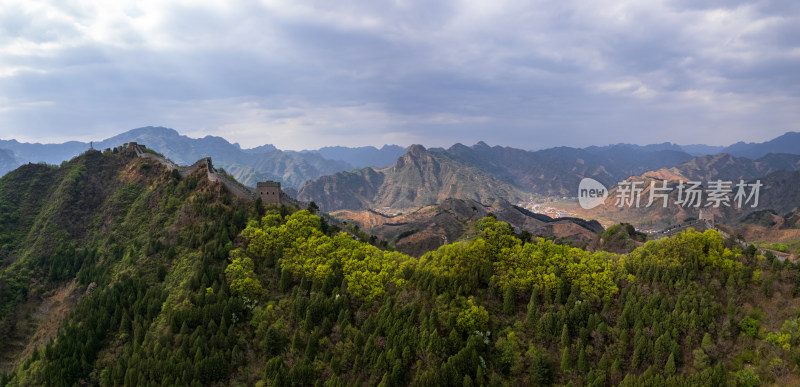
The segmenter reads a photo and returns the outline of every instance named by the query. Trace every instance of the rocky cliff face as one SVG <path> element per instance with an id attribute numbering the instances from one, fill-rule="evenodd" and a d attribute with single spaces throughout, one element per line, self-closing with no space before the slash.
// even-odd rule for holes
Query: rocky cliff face
<path id="1" fill-rule="evenodd" d="M 377 195 L 378 191 L 384 182 L 385 174 L 373 168 L 366 168 L 350 172 L 342 172 L 332 175 L 323 176 L 312 182 L 307 182 L 297 194 L 298 199 L 304 201 L 314 201 L 324 211 L 329 211 L 333 209 L 353 209 L 368 208 Z"/>
<path id="2" fill-rule="evenodd" d="M 534 236 L 553 238 L 569 242 L 577 246 L 594 246 L 603 227 L 595 221 L 587 221 L 571 218 L 554 219 L 544 215 L 532 213 L 502 200 L 496 200 L 490 204 L 469 200 L 448 198 L 436 205 L 428 206 L 395 216 L 388 216 L 375 211 L 338 211 L 331 214 L 336 219 L 356 224 L 362 229 L 383 240 L 391 242 L 398 250 L 411 255 L 420 256 L 445 244 L 471 237 L 475 230 L 475 222 L 491 213 L 499 220 L 509 223 L 515 232 L 527 231 Z"/>
<path id="3" fill-rule="evenodd" d="M 447 198 L 471 199 L 479 202 L 500 198 L 504 198 L 512 202 L 520 200 L 526 196 L 522 191 L 482 170 L 464 164 L 450 157 L 444 152 L 428 150 L 420 145 L 414 145 L 390 167 L 381 169 L 369 168 L 322 177 L 314 181 L 307 182 L 298 193 L 298 199 L 306 201 L 314 201 L 325 211 L 344 209 L 352 210 L 381 207 L 401 208 L 418 207 L 435 204 Z"/>

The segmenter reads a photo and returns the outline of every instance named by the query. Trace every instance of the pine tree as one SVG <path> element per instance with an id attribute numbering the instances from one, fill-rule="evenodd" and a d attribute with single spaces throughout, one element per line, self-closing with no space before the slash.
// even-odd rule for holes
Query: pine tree
<path id="1" fill-rule="evenodd" d="M 674 356 L 673 354 L 670 354 L 664 368 L 664 374 L 668 377 L 674 375 L 676 371 L 676 367 L 675 363 Z"/>
<path id="2" fill-rule="evenodd" d="M 701 346 L 703 350 L 707 353 L 711 352 L 713 348 L 713 342 L 711 336 L 707 331 L 702 338 Z"/>
<path id="3" fill-rule="evenodd" d="M 579 371 L 583 372 L 587 372 L 589 369 L 589 365 L 586 356 L 585 346 L 581 344 L 580 346 L 579 344 L 579 350 L 577 363 L 577 367 Z"/>
<path id="4" fill-rule="evenodd" d="M 549 359 L 538 350 L 531 359 L 530 374 L 530 381 L 532 386 L 547 386 L 553 383 L 553 372 L 552 365 Z"/>
<path id="5" fill-rule="evenodd" d="M 562 351 L 561 360 L 561 370 L 564 372 L 569 371 L 571 367 L 571 361 L 570 357 L 569 348 L 568 347 L 564 347 Z"/>
<path id="6" fill-rule="evenodd" d="M 286 293 L 291 287 L 292 281 L 293 283 L 292 273 L 287 269 L 282 269 L 281 271 L 281 275 L 279 285 L 279 289 L 282 293 Z"/>
<path id="7" fill-rule="evenodd" d="M 300 330 L 296 330 L 292 340 L 292 348 L 296 351 L 300 352 L 303 348 L 304 350 L 304 345 L 300 332 Z"/>
<path id="8" fill-rule="evenodd" d="M 631 366 L 634 370 L 639 368 L 641 364 L 642 358 L 642 353 L 641 346 L 637 345 L 634 350 L 631 360 Z"/>
<path id="9" fill-rule="evenodd" d="M 385 372 L 382 377 L 381 381 L 378 385 L 378 387 L 387 387 L 391 386 L 390 377 L 389 373 L 387 372 Z"/>
<path id="10" fill-rule="evenodd" d="M 693 351 L 693 364 L 696 369 L 700 371 L 704 370 L 708 367 L 710 363 L 710 359 L 706 353 L 704 352 L 702 348 L 698 348 Z"/>
<path id="11" fill-rule="evenodd" d="M 611 369 L 617 372 L 622 372 L 623 368 L 622 362 L 620 358 L 616 357 L 618 358 L 615 358 L 612 364 Z"/>
<path id="12" fill-rule="evenodd" d="M 529 324 L 535 325 L 538 320 L 539 315 L 538 306 L 538 295 L 535 286 L 531 294 L 529 302 L 527 306 L 527 315 L 526 317 Z"/>
<path id="13" fill-rule="evenodd" d="M 514 314 L 515 310 L 516 302 L 516 294 L 512 285 L 507 285 L 504 293 L 503 304 L 503 309 L 504 313 L 510 315 Z"/>
<path id="14" fill-rule="evenodd" d="M 570 343 L 570 339 L 569 330 L 567 324 L 562 325 L 561 336 L 561 340 L 560 342 L 561 348 L 566 348 L 568 347 Z"/>
<path id="15" fill-rule="evenodd" d="M 604 353 L 601 357 L 598 363 L 598 369 L 602 371 L 608 371 L 609 365 L 608 355 Z"/>
<path id="16" fill-rule="evenodd" d="M 474 382 L 479 385 L 482 385 L 485 378 L 485 372 L 483 366 L 478 366 L 480 367 L 477 367 L 476 377 Z"/>

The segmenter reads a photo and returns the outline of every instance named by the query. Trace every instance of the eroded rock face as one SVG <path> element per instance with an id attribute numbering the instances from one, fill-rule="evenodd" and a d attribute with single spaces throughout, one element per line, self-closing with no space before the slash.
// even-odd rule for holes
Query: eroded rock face
<path id="1" fill-rule="evenodd" d="M 542 214 L 535 214 L 502 200 L 497 200 L 489 204 L 469 200 L 448 198 L 438 204 L 396 213 L 386 213 L 373 210 L 361 211 L 338 211 L 331 214 L 338 220 L 355 223 L 369 233 L 394 244 L 398 250 L 411 255 L 420 256 L 426 252 L 467 237 L 474 231 L 474 223 L 491 213 L 499 220 L 509 223 L 516 232 L 528 231 L 532 236 L 553 237 L 557 239 L 565 239 L 577 246 L 590 246 L 597 241 L 599 233 L 603 231 L 602 226 L 595 221 L 586 221 L 574 218 L 564 218 L 554 219 Z"/>
<path id="2" fill-rule="evenodd" d="M 510 184 L 482 170 L 470 167 L 452 158 L 442 151 L 430 151 L 419 145 L 412 145 L 404 155 L 398 159 L 393 166 L 381 169 L 369 168 L 327 176 L 306 183 L 297 195 L 299 200 L 314 201 L 325 211 L 330 211 L 346 209 L 352 210 L 389 207 L 394 209 L 415 208 L 436 204 L 448 198 L 454 198 L 474 200 L 481 202 L 503 198 L 513 201 L 518 201 L 526 195 Z"/>

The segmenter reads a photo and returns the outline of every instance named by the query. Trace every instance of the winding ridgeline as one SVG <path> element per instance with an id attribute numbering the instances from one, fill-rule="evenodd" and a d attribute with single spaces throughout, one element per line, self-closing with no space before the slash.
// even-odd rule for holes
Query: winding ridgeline
<path id="1" fill-rule="evenodd" d="M 170 172 L 175 171 L 182 177 L 186 177 L 199 171 L 205 172 L 208 179 L 213 182 L 219 182 L 228 190 L 233 194 L 241 199 L 254 201 L 261 198 L 263 202 L 280 205 L 282 203 L 290 204 L 298 207 L 309 204 L 307 203 L 298 202 L 280 190 L 280 183 L 270 181 L 257 183 L 257 186 L 265 185 L 277 188 L 276 192 L 269 192 L 272 196 L 265 195 L 262 191 L 248 187 L 238 182 L 233 177 L 226 174 L 220 173 L 214 168 L 210 157 L 206 157 L 199 160 L 190 166 L 179 166 L 170 160 L 161 155 L 151 151 L 148 152 L 143 146 L 135 142 L 127 143 L 127 149 L 136 153 L 138 157 L 154 160 L 166 167 Z"/>
<path id="2" fill-rule="evenodd" d="M 476 222 L 474 238 L 444 245 L 417 258 L 359 241 L 311 213 L 293 206 L 271 206 L 242 197 L 217 179 L 209 162 L 182 169 L 132 149 L 119 147 L 103 152 L 89 151 L 57 167 L 40 164 L 23 165 L 0 180 L 0 385 L 201 386 L 245 385 L 266 386 L 349 385 L 492 386 L 514 385 L 663 386 L 796 385 L 800 352 L 800 267 L 742 246 L 712 230 L 699 233 L 691 230 L 636 247 L 629 255 L 589 251 L 515 234 L 510 226 L 489 215 Z"/>

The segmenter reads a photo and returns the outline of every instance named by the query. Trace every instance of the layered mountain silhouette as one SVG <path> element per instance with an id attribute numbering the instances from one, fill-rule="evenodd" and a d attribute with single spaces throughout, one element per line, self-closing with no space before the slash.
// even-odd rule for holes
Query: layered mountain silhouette
<path id="1" fill-rule="evenodd" d="M 630 144 L 619 144 L 602 147 L 592 147 L 586 148 L 587 150 L 596 149 L 600 150 L 607 149 L 618 146 L 624 146 L 642 150 L 674 150 L 684 152 L 694 156 L 699 156 L 723 154 L 729 154 L 738 157 L 745 157 L 753 159 L 757 159 L 772 153 L 777 153 L 800 154 L 800 132 L 788 132 L 769 141 L 758 143 L 750 143 L 740 142 L 727 146 L 717 146 L 702 144 L 678 145 L 667 142 L 660 144 L 652 144 L 643 146 Z"/>
<path id="2" fill-rule="evenodd" d="M 355 209 L 379 206 L 400 207 L 429 205 L 449 197 L 481 201 L 501 197 L 513 202 L 534 196 L 575 196 L 574 190 L 582 178 L 591 177 L 608 186 L 630 176 L 637 176 L 649 171 L 688 178 L 752 178 L 780 170 L 797 170 L 800 150 L 800 133 L 790 132 L 765 143 L 737 143 L 725 148 L 703 145 L 682 146 L 670 143 L 643 145 L 619 144 L 581 148 L 559 147 L 535 151 L 488 145 L 482 141 L 470 147 L 458 143 L 448 148 L 405 148 L 394 145 L 355 148 L 333 147 L 302 151 L 283 151 L 269 144 L 245 149 L 220 137 L 189 138 L 172 129 L 160 127 L 145 127 L 131 130 L 91 145 L 100 150 L 133 141 L 141 143 L 180 164 L 189 164 L 203 157 L 212 157 L 217 165 L 246 185 L 254 186 L 257 181 L 278 180 L 290 193 L 297 189 L 302 197 L 315 200 L 325 209 Z M 90 144 L 75 141 L 59 144 L 32 144 L 0 139 L 0 170 L 3 174 L 19 165 L 30 162 L 61 163 L 88 149 Z M 711 154 L 693 158 L 698 152 Z"/>
<path id="3" fill-rule="evenodd" d="M 298 187 L 306 180 L 352 168 L 349 164 L 343 161 L 329 160 L 315 153 L 284 152 L 269 144 L 245 151 L 237 144 L 232 144 L 220 137 L 211 136 L 195 139 L 179 134 L 176 130 L 160 127 L 146 127 L 131 130 L 108 139 L 91 144 L 96 149 L 110 148 L 132 141 L 139 142 L 169 158 L 179 164 L 188 165 L 203 157 L 212 157 L 216 165 L 223 168 L 244 184 L 254 186 L 257 181 L 272 180 L 282 181 L 286 187 Z M 61 144 L 29 144 L 12 141 L 0 141 L 0 148 L 4 147 L 13 151 L 22 162 L 45 162 L 51 164 L 58 164 L 88 149 L 90 143 L 72 142 Z"/>
<path id="4" fill-rule="evenodd" d="M 370 166 L 389 166 L 404 153 L 405 148 L 394 145 L 386 145 L 379 149 L 374 147 L 326 147 L 318 150 L 294 151 L 283 151 L 270 144 L 244 149 L 237 143 L 231 143 L 221 137 L 211 136 L 200 138 L 190 138 L 172 129 L 161 127 L 144 127 L 131 130 L 93 144 L 74 141 L 58 144 L 21 143 L 15 140 L 0 140 L 0 149 L 4 148 L 9 152 L 0 154 L 0 176 L 22 164 L 30 162 L 37 163 L 59 164 L 87 150 L 91 146 L 99 150 L 110 148 L 134 141 L 160 153 L 179 164 L 188 165 L 203 157 L 212 157 L 216 165 L 224 169 L 245 185 L 254 186 L 258 181 L 271 180 L 280 181 L 289 190 L 300 188 L 305 181 L 341 171 Z"/>
<path id="5" fill-rule="evenodd" d="M 708 155 L 694 158 L 687 162 L 671 167 L 645 173 L 643 176 L 653 177 L 661 179 L 706 181 L 718 179 L 727 180 L 752 179 L 760 177 L 776 171 L 788 170 L 789 171 L 800 170 L 800 155 L 788 154 L 769 154 L 756 160 L 743 157 L 737 157 L 724 153 L 715 155 Z"/>
<path id="6" fill-rule="evenodd" d="M 349 164 L 341 161 L 328 160 L 316 154 L 304 154 L 282 151 L 270 145 L 262 146 L 253 151 L 245 151 L 237 144 L 232 144 L 220 137 L 210 136 L 194 139 L 181 135 L 175 130 L 157 127 L 148 127 L 129 131 L 98 143 L 96 147 L 105 148 L 132 141 L 142 143 L 180 164 L 190 164 L 202 157 L 211 157 L 218 166 L 223 168 L 243 184 L 253 186 L 259 181 L 276 180 L 289 187 L 298 187 L 306 180 L 352 168 Z"/>
<path id="7" fill-rule="evenodd" d="M 744 157 L 755 159 L 760 158 L 771 153 L 783 153 L 796 154 L 800 153 L 800 132 L 788 132 L 778 137 L 764 143 L 749 143 L 739 142 L 722 149 L 719 153 L 728 153 L 735 156 Z"/>
<path id="8" fill-rule="evenodd" d="M 300 153 L 315 153 L 329 160 L 338 160 L 343 161 L 357 168 L 362 168 L 370 166 L 379 167 L 385 167 L 394 164 L 397 158 L 403 155 L 407 151 L 405 147 L 394 145 L 385 145 L 379 149 L 373 146 L 357 147 L 353 148 L 349 147 L 337 146 L 324 147 L 317 150 L 305 150 Z"/>
<path id="9" fill-rule="evenodd" d="M 325 210 L 349 209 L 353 210 L 378 207 L 405 208 L 432 205 L 446 198 L 468 199 L 483 202 L 497 198 L 503 198 L 513 203 L 529 199 L 533 196 L 572 196 L 582 177 L 591 177 L 608 185 L 630 176 L 655 168 L 671 166 L 691 159 L 691 155 L 671 149 L 644 150 L 620 145 L 607 148 L 585 149 L 562 147 L 533 152 L 498 146 L 491 147 L 482 141 L 470 147 L 457 143 L 448 149 L 437 148 L 427 149 L 420 145 L 413 145 L 393 166 L 385 168 L 369 168 L 322 177 L 303 186 L 297 195 L 301 200 L 314 201 Z"/>

